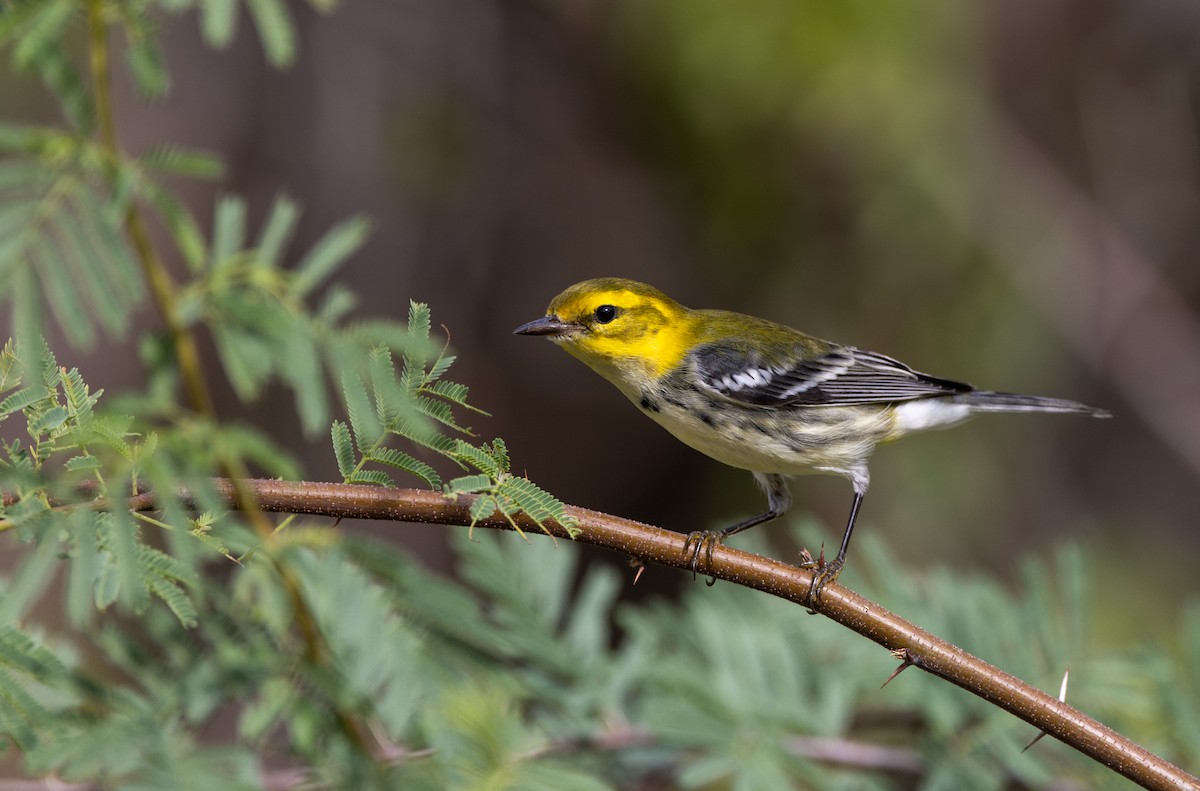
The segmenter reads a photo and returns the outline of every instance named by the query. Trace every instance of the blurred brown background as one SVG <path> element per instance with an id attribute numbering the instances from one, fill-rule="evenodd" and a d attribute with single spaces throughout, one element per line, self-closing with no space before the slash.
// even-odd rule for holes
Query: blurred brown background
<path id="1" fill-rule="evenodd" d="M 349 2 L 327 17 L 298 6 L 300 60 L 287 72 L 268 68 L 246 18 L 229 52 L 207 49 L 191 14 L 165 20 L 165 48 L 174 82 L 168 100 L 146 106 L 123 80 L 118 113 L 122 141 L 135 152 L 164 140 L 220 152 L 229 165 L 224 182 L 182 187 L 205 224 L 218 194 L 245 193 L 259 218 L 277 192 L 287 192 L 306 207 L 295 249 L 300 251 L 334 221 L 361 211 L 376 220 L 372 241 L 341 275 L 362 297 L 360 313 L 402 315 L 410 298 L 429 302 L 461 357 L 455 372 L 494 418 L 472 420 L 479 434 L 506 437 L 518 468 L 566 501 L 683 530 L 719 526 L 761 508 L 751 478 L 691 452 L 635 412 L 612 387 L 550 345 L 510 335 L 565 286 L 588 277 L 616 274 L 652 282 L 688 305 L 754 312 L 825 337 L 894 355 L 921 370 L 995 389 L 1073 398 L 1112 409 L 1117 419 L 1103 422 L 1052 416 L 995 416 L 879 449 L 859 530 L 884 533 L 902 561 L 919 568 L 951 563 L 1010 575 L 1013 558 L 1076 537 L 1092 548 L 1114 584 L 1134 583 L 1130 604 L 1196 593 L 1200 460 L 1200 135 L 1200 4 L 1167 0 L 1032 0 L 884 3 L 500 0 Z M 814 514 L 834 544 L 851 500 L 846 481 L 812 477 L 794 483 L 798 511 Z M 288 409 L 266 402 L 247 414 L 305 455 L 312 478 L 336 477 L 327 438 L 302 439 Z M 137 386 L 139 371 L 131 349 L 107 345 L 80 366 L 96 387 Z M 225 414 L 240 411 L 227 390 Z"/>

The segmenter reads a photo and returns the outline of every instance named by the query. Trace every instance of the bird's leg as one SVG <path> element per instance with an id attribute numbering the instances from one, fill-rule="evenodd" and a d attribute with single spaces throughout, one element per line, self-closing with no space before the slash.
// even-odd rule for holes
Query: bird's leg
<path id="1" fill-rule="evenodd" d="M 840 574 L 844 567 L 848 548 L 857 516 L 864 494 L 856 488 L 851 510 L 838 554 L 832 561 L 825 561 L 823 555 L 817 560 L 811 560 L 801 564 L 802 568 L 812 569 L 814 572 L 808 595 L 808 605 L 810 609 L 819 599 L 822 588 L 826 585 L 834 582 Z"/>
<path id="2" fill-rule="evenodd" d="M 690 564 L 694 577 L 697 572 L 700 554 L 704 553 L 707 565 L 711 567 L 714 547 L 723 542 L 725 538 L 779 517 L 786 513 L 791 504 L 791 495 L 787 485 L 787 480 L 783 475 L 760 473 L 753 473 L 756 479 L 766 492 L 768 499 L 768 510 L 718 531 L 694 531 L 685 536 L 684 549 L 685 554 L 695 544 Z M 715 584 L 715 577 L 710 577 L 708 585 Z"/>

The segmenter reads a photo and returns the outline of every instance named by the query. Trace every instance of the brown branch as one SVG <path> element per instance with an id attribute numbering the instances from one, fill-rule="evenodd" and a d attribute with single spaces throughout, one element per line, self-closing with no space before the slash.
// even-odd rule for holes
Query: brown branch
<path id="1" fill-rule="evenodd" d="M 1200 790 L 1200 781 L 1070 706 L 929 633 L 889 611 L 839 585 L 829 585 L 812 609 L 904 657 L 907 663 L 957 685 L 1007 711 L 1146 788 Z M 259 507 L 271 512 L 464 526 L 471 524 L 469 509 L 474 497 L 463 495 L 452 501 L 438 492 L 327 483 L 250 480 L 238 482 L 252 489 Z M 579 521 L 578 541 L 608 548 L 644 561 L 684 569 L 690 568 L 691 558 L 680 534 L 630 520 L 570 506 L 566 511 Z M 702 561 L 700 572 L 805 605 L 812 574 L 806 570 L 720 545 L 713 551 L 711 568 Z M 227 479 L 215 479 L 216 490 L 231 509 L 240 502 L 236 486 Z M 476 523 L 476 527 L 511 530 L 509 519 L 498 514 Z M 540 529 L 526 516 L 517 516 L 516 523 L 528 533 L 536 534 Z M 144 510 L 154 508 L 153 496 L 141 495 L 133 505 Z M 547 527 L 555 537 L 567 538 L 566 530 L 552 523 Z M 188 504 L 192 497 L 185 491 L 181 498 Z"/>

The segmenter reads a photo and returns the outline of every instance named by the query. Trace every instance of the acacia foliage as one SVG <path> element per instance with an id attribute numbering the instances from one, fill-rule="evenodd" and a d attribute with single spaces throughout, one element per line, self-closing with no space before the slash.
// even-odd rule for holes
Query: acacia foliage
<path id="1" fill-rule="evenodd" d="M 246 403 L 279 386 L 290 394 L 302 432 L 329 435 L 343 480 L 381 485 L 423 483 L 450 496 L 477 494 L 477 517 L 495 510 L 566 522 L 560 502 L 511 470 L 509 449 L 502 439 L 479 440 L 463 421 L 477 414 L 465 386 L 448 378 L 454 356 L 431 335 L 429 308 L 413 300 L 407 322 L 355 316 L 355 297 L 333 278 L 365 241 L 370 223 L 361 216 L 336 224 L 305 252 L 291 249 L 302 214 L 297 201 L 280 196 L 253 230 L 241 197 L 218 197 L 212 227 L 203 229 L 164 177 L 212 178 L 224 165 L 213 156 L 167 144 L 131 155 L 104 138 L 107 75 L 88 71 L 115 41 L 142 93 L 156 97 L 171 86 L 156 35 L 163 13 L 195 13 L 211 44 L 230 42 L 243 4 L 270 61 L 282 65 L 295 57 L 295 25 L 283 0 L 11 0 L 0 3 L 0 43 L 13 71 L 39 79 L 61 108 L 60 125 L 0 123 L 0 294 L 12 318 L 11 340 L 0 352 L 0 486 L 6 494 L 0 525 L 13 569 L 0 579 L 0 748 L 29 776 L 109 788 L 396 788 L 589 789 L 649 787 L 812 788 L 1048 788 L 1068 776 L 1084 787 L 1102 787 L 1112 776 L 1052 743 L 1021 753 L 1032 734 L 1015 719 L 935 680 L 910 673 L 878 692 L 890 665 L 874 646 L 777 601 L 730 586 L 689 588 L 678 601 L 619 602 L 628 579 L 601 565 L 582 571 L 576 546 L 536 538 L 455 533 L 460 580 L 435 576 L 396 547 L 347 535 L 326 522 L 289 518 L 270 523 L 225 509 L 208 481 L 234 468 L 297 479 L 302 471 L 273 437 L 189 405 L 178 334 L 209 333 L 223 378 Z M 1098 651 L 1086 629 L 1092 602 L 1082 555 L 1065 551 L 1050 570 L 1030 566 L 1019 596 L 988 581 L 935 572 L 915 586 L 886 585 L 876 595 L 943 636 L 1051 689 L 1069 664 L 1074 675 L 1073 701 L 1183 765 L 1200 762 L 1200 608 L 1184 609 L 1173 650 Z M 148 384 L 137 392 L 106 394 L 91 389 L 70 361 L 99 342 L 139 349 Z M 130 338 L 131 316 L 151 298 L 174 330 Z M 150 280 L 165 255 L 184 262 L 186 276 L 164 295 Z M 868 539 L 859 552 L 868 578 L 888 583 L 886 552 Z M 163 226 L 170 250 L 146 249 L 135 230 L 148 219 Z M 160 508 L 148 514 L 111 506 L 150 487 Z M 883 763 L 862 761 L 862 746 L 886 748 Z M 53 328 L 66 340 L 62 349 L 46 345 Z M 185 486 L 198 510 L 173 498 Z"/>

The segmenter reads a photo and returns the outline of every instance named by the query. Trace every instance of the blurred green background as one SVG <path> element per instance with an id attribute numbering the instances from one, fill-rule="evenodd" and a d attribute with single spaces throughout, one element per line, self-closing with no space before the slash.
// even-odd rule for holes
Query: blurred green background
<path id="1" fill-rule="evenodd" d="M 688 305 L 754 312 L 817 335 L 893 355 L 920 370 L 994 389 L 1073 398 L 1112 409 L 1117 419 L 1104 422 L 1049 416 L 997 416 L 879 449 L 859 529 L 884 535 L 906 569 L 950 564 L 1012 576 L 1017 557 L 1077 538 L 1092 550 L 1107 577 L 1130 592 L 1105 629 L 1118 640 L 1143 634 L 1146 604 L 1195 594 L 1200 492 L 1200 327 L 1197 322 L 1200 238 L 1200 5 L 1162 0 L 1015 0 L 972 3 L 912 2 L 409 0 L 345 4 L 326 17 L 297 4 L 300 59 L 287 71 L 270 68 L 245 23 L 229 53 L 207 48 L 191 15 L 164 18 L 164 48 L 173 82 L 168 99 L 146 105 L 118 69 L 121 142 L 135 152 L 165 141 L 216 151 L 229 163 L 225 182 L 181 187 L 205 224 L 221 191 L 248 195 L 252 228 L 281 188 L 306 206 L 295 249 L 303 249 L 335 220 L 360 211 L 375 218 L 376 233 L 345 276 L 363 297 L 362 314 L 402 314 L 410 298 L 428 301 L 461 357 L 456 372 L 494 417 L 473 422 L 479 433 L 508 438 L 515 466 L 566 501 L 684 531 L 722 525 L 759 510 L 763 503 L 748 474 L 724 468 L 681 445 L 634 411 L 612 387 L 551 346 L 510 335 L 564 287 L 584 278 L 614 275 L 650 281 Z M 846 481 L 812 477 L 796 482 L 797 511 L 814 514 L 835 544 L 851 500 Z M 140 365 L 133 349 L 103 344 L 75 361 L 88 381 L 111 392 L 139 385 Z M 5 117 L 54 117 L 33 81 L 2 75 Z M 266 399 L 246 415 L 270 433 L 303 446 L 288 398 Z M 314 478 L 338 477 L 326 442 L 302 450 Z M 436 557 L 444 533 L 421 529 L 411 537 Z M 221 393 L 223 415 L 242 411 L 232 391 Z"/>

